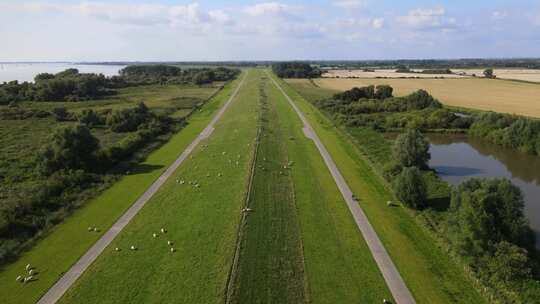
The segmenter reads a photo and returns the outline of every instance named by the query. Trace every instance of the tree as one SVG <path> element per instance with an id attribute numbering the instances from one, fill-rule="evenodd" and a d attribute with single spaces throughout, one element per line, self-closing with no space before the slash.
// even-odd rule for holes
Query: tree
<path id="1" fill-rule="evenodd" d="M 66 121 L 70 119 L 70 114 L 66 109 L 65 107 L 60 107 L 58 108 L 54 108 L 52 111 L 53 116 L 54 116 L 57 121 Z"/>
<path id="2" fill-rule="evenodd" d="M 465 256 L 479 257 L 486 253 L 493 253 L 498 249 L 493 247 L 500 242 L 505 241 L 512 243 L 520 247 L 533 249 L 535 245 L 535 239 L 534 234 L 528 225 L 528 222 L 523 213 L 524 202 L 521 190 L 506 179 L 470 179 L 459 185 L 452 193 L 449 221 L 452 233 L 451 238 Z"/>
<path id="3" fill-rule="evenodd" d="M 387 85 L 379 85 L 376 87 L 376 91 L 375 96 L 377 99 L 384 99 L 388 98 L 393 97 L 393 89 L 391 86 Z"/>
<path id="4" fill-rule="evenodd" d="M 78 118 L 79 122 L 91 128 L 97 125 L 102 125 L 104 122 L 104 120 L 98 113 L 91 109 L 84 109 Z"/>
<path id="5" fill-rule="evenodd" d="M 427 168 L 427 163 L 430 158 L 429 147 L 429 143 L 419 131 L 415 129 L 410 129 L 396 138 L 393 151 L 395 159 L 404 167 L 410 167 L 415 166 L 421 168 Z"/>
<path id="6" fill-rule="evenodd" d="M 427 205 L 427 194 L 426 185 L 423 179 L 421 171 L 416 167 L 405 167 L 395 180 L 394 185 L 394 190 L 397 198 L 408 206 L 415 209 L 424 209 Z"/>
<path id="7" fill-rule="evenodd" d="M 90 130 L 84 125 L 76 125 L 68 127 L 57 129 L 53 134 L 47 146 L 42 150 L 38 156 L 38 163 L 40 168 L 43 173 L 48 174 L 63 169 L 90 169 L 95 165 L 96 153 L 99 148 L 99 140 L 91 134 Z"/>
<path id="8" fill-rule="evenodd" d="M 493 69 L 489 68 L 487 70 L 486 68 L 483 72 L 485 78 L 496 78 L 496 75 L 495 77 Z"/>
<path id="9" fill-rule="evenodd" d="M 500 282 L 508 284 L 516 283 L 516 282 L 530 278 L 531 274 L 531 269 L 528 264 L 529 262 L 526 250 L 506 241 L 503 241 L 495 245 L 493 256 L 490 256 L 485 263 L 486 267 L 486 271 L 489 276 L 489 280 L 496 284 Z"/>

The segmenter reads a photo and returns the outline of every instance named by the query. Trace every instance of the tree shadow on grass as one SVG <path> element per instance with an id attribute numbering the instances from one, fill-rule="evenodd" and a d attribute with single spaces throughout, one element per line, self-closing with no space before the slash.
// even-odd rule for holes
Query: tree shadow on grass
<path id="1" fill-rule="evenodd" d="M 138 164 L 130 168 L 128 172 L 126 172 L 126 175 L 133 175 L 149 173 L 163 168 L 165 166 L 161 165 L 142 164 Z"/>

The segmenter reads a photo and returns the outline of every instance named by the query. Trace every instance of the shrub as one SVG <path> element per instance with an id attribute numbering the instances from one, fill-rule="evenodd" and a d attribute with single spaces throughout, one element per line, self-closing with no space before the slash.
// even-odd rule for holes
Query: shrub
<path id="1" fill-rule="evenodd" d="M 82 111 L 82 112 L 78 117 L 79 122 L 88 126 L 89 127 L 93 127 L 97 125 L 101 125 L 104 124 L 105 119 L 98 113 L 91 109 L 86 109 Z"/>
<path id="2" fill-rule="evenodd" d="M 427 163 L 430 159 L 429 144 L 423 135 L 417 129 L 410 129 L 398 136 L 394 144 L 394 150 L 393 148 L 394 157 L 398 162 L 398 163 L 404 167 L 410 167 L 415 166 L 421 168 L 427 168 Z"/>
<path id="3" fill-rule="evenodd" d="M 57 129 L 53 134 L 48 145 L 38 154 L 38 163 L 39 167 L 43 173 L 48 174 L 63 169 L 91 169 L 95 164 L 95 157 L 99 147 L 99 140 L 93 136 L 88 128 L 84 125 L 77 125 L 68 127 Z"/>
<path id="4" fill-rule="evenodd" d="M 416 209 L 424 209 L 427 205 L 427 194 L 426 185 L 423 179 L 421 171 L 416 167 L 405 167 L 395 180 L 394 185 L 394 190 L 397 197 L 402 202 L 409 207 Z"/>

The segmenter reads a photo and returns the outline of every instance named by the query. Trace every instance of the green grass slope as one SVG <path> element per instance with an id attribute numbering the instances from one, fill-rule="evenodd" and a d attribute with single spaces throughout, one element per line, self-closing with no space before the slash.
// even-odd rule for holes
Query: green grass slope
<path id="1" fill-rule="evenodd" d="M 15 262 L 0 268 L 0 294 L 2 303 L 35 303 L 61 276 L 72 265 L 85 253 L 116 220 L 153 182 L 180 154 L 210 121 L 213 116 L 230 95 L 239 82 L 237 79 L 211 100 L 198 112 L 189 119 L 189 124 L 180 132 L 172 137 L 170 141 L 154 152 L 134 170 L 96 198 L 86 204 L 65 221 L 57 226 L 31 249 L 25 253 Z M 16 277 L 21 274 L 28 263 L 35 266 L 39 272 L 37 280 L 25 285 L 15 281 Z M 97 233 L 90 233 L 86 231 L 88 226 L 95 226 L 101 230 Z"/>
<path id="2" fill-rule="evenodd" d="M 331 175 L 313 142 L 303 134 L 301 121 L 281 93 L 272 83 L 269 92 L 269 98 L 275 105 L 287 143 L 288 158 L 294 163 L 288 174 L 292 175 L 296 205 L 300 223 L 303 245 L 305 270 L 308 283 L 310 303 L 380 303 L 384 298 L 392 299 L 383 278 L 378 269 Z"/>
<path id="3" fill-rule="evenodd" d="M 219 303 L 223 301 L 225 288 L 234 251 L 241 211 L 247 189 L 247 179 L 252 159 L 258 112 L 258 86 L 260 72 L 251 71 L 246 81 L 228 110 L 217 124 L 214 133 L 197 148 L 157 193 L 65 295 L 60 303 Z M 167 241 L 172 241 L 176 252 L 171 252 Z M 162 227 L 168 231 L 164 234 L 159 231 Z M 139 249 L 135 251 L 129 249 L 133 245 Z M 152 233 L 157 233 L 159 237 L 153 238 Z M 114 251 L 116 247 L 121 248 L 120 252 Z"/>
<path id="4" fill-rule="evenodd" d="M 232 292 L 231 303 L 305 303 L 306 295 L 300 229 L 294 199 L 294 191 L 290 174 L 284 167 L 288 165 L 287 148 L 287 138 L 281 126 L 280 117 L 276 114 L 275 104 L 267 100 L 268 78 L 260 86 L 262 107 L 261 112 L 260 141 L 257 152 L 256 163 L 248 204 L 249 208 L 254 210 L 248 213 L 242 229 L 242 239 L 238 262 L 235 272 Z"/>
<path id="5" fill-rule="evenodd" d="M 382 182 L 357 149 L 328 119 L 313 106 L 305 100 L 282 80 L 278 80 L 287 92 L 305 114 L 330 153 L 351 188 L 360 199 L 360 204 L 382 241 L 412 293 L 418 303 L 487 303 L 473 287 L 473 284 L 464 273 L 437 244 L 434 238 L 428 234 L 426 230 L 417 224 L 409 212 L 402 208 L 392 208 L 387 206 L 386 201 L 394 199 L 391 193 L 387 190 Z"/>

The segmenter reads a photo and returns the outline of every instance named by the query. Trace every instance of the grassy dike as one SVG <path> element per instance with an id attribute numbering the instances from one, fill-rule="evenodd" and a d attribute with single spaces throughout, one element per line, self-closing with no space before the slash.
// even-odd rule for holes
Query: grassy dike
<path id="1" fill-rule="evenodd" d="M 225 288 L 234 252 L 238 226 L 241 218 L 240 210 L 245 198 L 258 120 L 258 87 L 261 72 L 252 70 L 237 96 L 216 126 L 214 133 L 197 147 L 191 156 L 171 177 L 158 192 L 63 297 L 60 303 L 219 303 L 223 301 Z M 172 241 L 176 252 L 171 252 L 167 241 Z M 135 251 L 129 249 L 132 245 L 139 249 Z M 162 227 L 166 229 L 166 233 L 159 232 Z M 116 247 L 121 248 L 120 252 L 114 251 Z M 158 237 L 154 238 L 152 233 L 157 233 Z"/>
<path id="2" fill-rule="evenodd" d="M 286 140 L 288 159 L 293 162 L 292 169 L 286 174 L 291 174 L 293 180 L 295 200 L 299 220 L 304 252 L 304 262 L 310 303 L 380 303 L 384 298 L 393 299 L 373 259 L 371 254 L 358 229 L 333 179 L 315 145 L 310 139 L 306 138 L 302 130 L 303 125 L 298 117 L 283 95 L 272 83 L 268 82 L 269 87 L 268 92 L 269 99 L 276 109 L 282 131 Z"/>
<path id="3" fill-rule="evenodd" d="M 268 88 L 268 79 L 259 85 L 261 100 L 261 114 L 259 142 L 249 200 L 246 205 L 253 211 L 248 212 L 241 231 L 241 241 L 237 266 L 234 272 L 232 294 L 228 303 L 305 303 L 307 298 L 307 284 L 304 280 L 304 270 L 301 235 L 294 198 L 294 190 L 290 173 L 283 167 L 288 165 L 287 146 L 287 138 L 284 131 L 281 127 L 281 117 L 277 115 L 274 102 L 268 100 L 267 94 Z"/>
<path id="4" fill-rule="evenodd" d="M 62 223 L 58 225 L 47 235 L 28 251 L 22 254 L 16 262 L 3 266 L 0 270 L 0 292 L 2 303 L 35 303 L 61 276 L 72 265 L 84 254 L 134 201 L 143 193 L 180 154 L 210 121 L 213 116 L 229 97 L 233 90 L 239 83 L 242 76 L 229 84 L 219 93 L 204 105 L 200 111 L 190 117 L 188 126 L 172 137 L 170 141 L 154 152 L 150 154 L 146 160 L 135 168 L 130 175 L 126 175 L 111 187 L 77 211 Z M 39 272 L 37 280 L 25 285 L 14 281 L 17 276 L 23 274 L 25 265 L 29 263 L 36 267 Z M 89 226 L 98 227 L 101 231 L 92 233 L 86 232 Z"/>
<path id="5" fill-rule="evenodd" d="M 387 207 L 386 202 L 394 199 L 393 195 L 385 188 L 384 184 L 369 165 L 355 146 L 317 109 L 305 100 L 286 83 L 276 77 L 286 91 L 304 113 L 333 158 L 351 188 L 360 199 L 360 204 L 397 267 L 410 290 L 418 303 L 487 303 L 473 287 L 473 283 L 468 279 L 463 270 L 458 267 L 442 249 L 437 246 L 437 242 L 427 232 L 423 227 L 419 226 L 409 212 L 402 208 L 395 208 Z"/>

